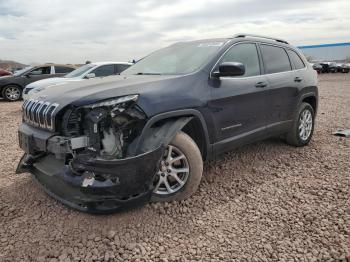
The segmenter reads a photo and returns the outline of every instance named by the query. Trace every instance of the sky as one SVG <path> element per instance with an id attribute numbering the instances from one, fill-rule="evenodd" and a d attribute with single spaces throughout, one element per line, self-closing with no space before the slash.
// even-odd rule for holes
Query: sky
<path id="1" fill-rule="evenodd" d="M 133 0 L 29 0 L 0 0 L 0 59 L 13 60 L 27 64 L 51 62 L 58 63 L 83 63 L 87 60 L 94 61 L 129 61 L 140 58 L 155 50 L 169 45 L 175 42 L 218 37 L 229 37 L 239 33 L 247 33 L 267 35 L 284 39 L 295 45 L 302 45 L 346 42 L 350 42 L 350 0 L 208 0 L 145 0 L 141 1 Z"/>

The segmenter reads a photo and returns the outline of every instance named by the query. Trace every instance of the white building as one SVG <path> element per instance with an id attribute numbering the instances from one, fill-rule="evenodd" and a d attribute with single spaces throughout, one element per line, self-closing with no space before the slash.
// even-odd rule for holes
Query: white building
<path id="1" fill-rule="evenodd" d="M 345 43 L 325 44 L 319 45 L 301 46 L 297 47 L 302 50 L 302 51 L 307 58 L 311 58 L 312 61 L 340 61 L 348 59 L 350 59 L 350 42 Z"/>

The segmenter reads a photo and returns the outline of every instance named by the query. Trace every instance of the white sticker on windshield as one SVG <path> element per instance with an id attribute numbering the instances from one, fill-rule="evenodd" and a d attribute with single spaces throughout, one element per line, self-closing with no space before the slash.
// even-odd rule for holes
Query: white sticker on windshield
<path id="1" fill-rule="evenodd" d="M 218 47 L 223 45 L 223 42 L 209 42 L 207 43 L 201 43 L 197 46 L 200 47 Z"/>

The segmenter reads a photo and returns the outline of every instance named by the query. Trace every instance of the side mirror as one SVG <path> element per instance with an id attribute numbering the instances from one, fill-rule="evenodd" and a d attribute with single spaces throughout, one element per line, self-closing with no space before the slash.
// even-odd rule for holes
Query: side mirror
<path id="1" fill-rule="evenodd" d="M 95 76 L 96 78 L 95 73 L 88 73 L 85 77 L 86 79 L 95 78 Z"/>
<path id="2" fill-rule="evenodd" d="M 242 63 L 236 62 L 225 62 L 219 65 L 219 70 L 212 73 L 212 76 L 215 77 L 219 78 L 220 77 L 227 77 L 241 76 L 245 74 L 245 67 Z"/>
<path id="3" fill-rule="evenodd" d="M 31 74 L 29 73 L 25 75 L 26 78 L 30 78 L 31 76 Z"/>

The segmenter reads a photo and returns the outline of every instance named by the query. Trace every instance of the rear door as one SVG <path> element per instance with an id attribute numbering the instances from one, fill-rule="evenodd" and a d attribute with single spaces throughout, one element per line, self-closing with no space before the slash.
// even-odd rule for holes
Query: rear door
<path id="1" fill-rule="evenodd" d="M 293 69 L 295 72 L 295 77 L 294 81 L 297 83 L 300 88 L 304 86 L 305 79 L 307 79 L 308 75 L 306 65 L 300 56 L 296 51 L 289 49 L 287 49 L 287 52 L 292 65 Z"/>
<path id="2" fill-rule="evenodd" d="M 103 77 L 113 75 L 115 74 L 115 71 L 114 64 L 110 64 L 108 65 L 104 65 L 100 66 L 89 73 L 94 73 L 95 75 L 95 77 Z"/>
<path id="3" fill-rule="evenodd" d="M 60 77 L 65 75 L 73 71 L 74 69 L 69 67 L 59 66 L 55 66 L 55 70 L 54 74 L 55 76 Z"/>
<path id="4" fill-rule="evenodd" d="M 267 81 L 266 76 L 261 74 L 261 68 L 258 51 L 257 47 L 255 43 L 240 43 L 231 47 L 218 62 L 214 70 L 217 70 L 219 65 L 224 62 L 239 62 L 245 65 L 246 71 L 243 76 L 235 77 L 221 77 L 217 80 L 218 84 L 216 88 L 212 88 L 212 100 L 208 103 L 212 113 L 213 122 L 215 123 L 217 149 L 215 149 L 219 154 L 219 151 L 224 151 L 235 146 L 238 140 L 248 136 L 257 135 L 264 131 L 265 117 Z"/>
<path id="5" fill-rule="evenodd" d="M 263 61 L 265 74 L 269 85 L 267 89 L 269 102 L 267 105 L 267 117 L 266 122 L 267 128 L 271 128 L 277 131 L 280 129 L 286 128 L 293 116 L 295 105 L 298 95 L 298 82 L 296 82 L 296 75 L 292 68 L 289 58 L 286 51 L 283 47 L 266 44 L 260 44 L 260 49 Z"/>

